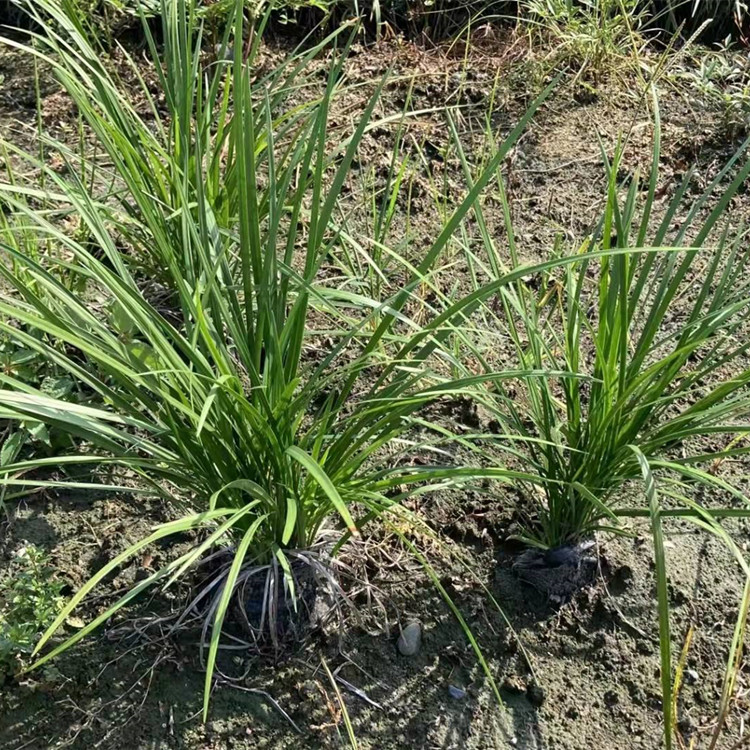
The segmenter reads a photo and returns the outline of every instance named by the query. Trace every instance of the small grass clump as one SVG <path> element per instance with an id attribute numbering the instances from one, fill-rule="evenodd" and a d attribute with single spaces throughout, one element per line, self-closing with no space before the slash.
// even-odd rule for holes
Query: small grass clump
<path id="1" fill-rule="evenodd" d="M 727 209 L 750 175 L 745 143 L 686 211 L 682 205 L 693 176 L 688 172 L 664 210 L 657 215 L 656 198 L 660 157 L 660 124 L 656 107 L 654 150 L 650 178 L 643 184 L 637 174 L 626 186 L 618 183 L 623 145 L 619 146 L 611 163 L 603 153 L 610 181 L 602 219 L 576 253 L 565 253 L 561 242 L 551 254 L 546 271 L 506 285 L 508 270 L 518 268 L 518 252 L 502 175 L 498 173 L 498 191 L 504 203 L 509 256 L 505 258 L 487 229 L 481 209 L 476 214 L 486 254 L 467 253 L 473 277 L 499 289 L 495 302 L 482 305 L 483 333 L 472 351 L 473 359 L 490 372 L 493 348 L 499 340 L 511 347 L 520 370 L 534 374 L 508 386 L 504 381 L 475 390 L 475 398 L 497 423 L 497 434 L 475 436 L 480 454 L 491 460 L 487 442 L 530 475 L 539 477 L 542 485 L 520 482 L 522 529 L 516 537 L 532 547 L 519 561 L 519 569 L 533 567 L 541 589 L 552 595 L 559 583 L 576 583 L 587 544 L 599 533 L 630 534 L 626 521 L 639 516 L 650 520 L 655 556 L 661 642 L 663 703 L 668 747 L 673 733 L 671 647 L 663 523 L 669 519 L 684 519 L 713 534 L 726 545 L 750 581 L 750 569 L 740 548 L 722 524 L 722 518 L 750 517 L 749 499 L 717 470 L 725 459 L 746 454 L 750 411 L 749 366 L 750 284 L 745 273 L 750 256 L 744 226 L 733 227 Z M 749 594 L 746 588 L 727 669 L 727 686 L 733 683 Z M 701 503 L 695 493 L 703 487 L 719 498 L 713 503 Z"/>
<path id="2" fill-rule="evenodd" d="M 745 54 L 732 48 L 731 44 L 721 44 L 716 50 L 702 51 L 698 60 L 690 59 L 669 76 L 689 99 L 705 102 L 713 107 L 719 115 L 715 124 L 731 138 L 746 133 L 750 119 L 750 67 Z"/>
<path id="3" fill-rule="evenodd" d="M 569 67 L 576 71 L 576 77 L 592 77 L 596 81 L 606 74 L 637 65 L 645 43 L 641 32 L 648 18 L 647 12 L 638 0 L 523 0 L 520 21 L 525 26 L 532 41 L 538 40 L 554 66 Z"/>

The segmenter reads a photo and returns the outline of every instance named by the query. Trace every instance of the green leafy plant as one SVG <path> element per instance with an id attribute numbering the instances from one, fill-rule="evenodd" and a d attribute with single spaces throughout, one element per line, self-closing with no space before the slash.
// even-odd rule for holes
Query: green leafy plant
<path id="1" fill-rule="evenodd" d="M 645 41 L 640 32 L 648 16 L 638 0 L 524 0 L 521 21 L 527 28 L 531 38 L 540 40 L 545 47 L 553 50 L 550 54 L 554 64 L 570 66 L 577 70 L 577 76 L 584 76 L 589 70 L 595 78 L 623 67 L 636 65 Z"/>
<path id="2" fill-rule="evenodd" d="M 77 169 L 61 176 L 42 165 L 49 187 L 43 196 L 78 216 L 95 244 L 72 236 L 28 205 L 19 186 L 6 185 L 2 194 L 31 235 L 53 240 L 60 253 L 25 254 L 6 242 L 1 248 L 11 262 L 0 264 L 0 274 L 15 293 L 0 303 L 0 331 L 49 359 L 97 396 L 101 406 L 83 406 L 52 398 L 8 376 L 0 393 L 0 405 L 19 419 L 33 418 L 68 432 L 86 443 L 87 451 L 55 458 L 54 465 L 98 465 L 124 468 L 142 480 L 137 490 L 166 494 L 184 513 L 107 562 L 74 594 L 36 646 L 39 654 L 82 600 L 114 570 L 150 544 L 189 531 L 200 532 L 192 547 L 134 586 L 72 636 L 37 660 L 43 664 L 87 635 L 154 583 L 170 584 L 208 556 L 217 564 L 209 584 L 199 593 L 209 638 L 204 709 L 206 715 L 223 625 L 252 580 L 262 580 L 260 635 L 276 642 L 279 613 L 287 600 L 302 609 L 305 570 L 331 578 L 319 546 L 324 530 L 331 529 L 337 548 L 370 521 L 392 511 L 415 483 L 465 481 L 468 470 L 402 465 L 393 458 L 417 408 L 462 386 L 446 379 L 433 356 L 482 298 L 481 293 L 454 302 L 453 308 L 421 325 L 409 318 L 407 304 L 435 266 L 445 247 L 551 87 L 547 89 L 502 144 L 488 172 L 477 180 L 403 284 L 386 300 L 370 299 L 321 279 L 321 270 L 340 237 L 332 215 L 361 139 L 370 125 L 380 91 L 375 92 L 353 134 L 335 137 L 332 155 L 328 109 L 341 68 L 333 63 L 323 97 L 282 137 L 275 126 L 273 92 L 255 96 L 242 45 L 236 42 L 222 101 L 223 131 L 202 131 L 204 111 L 189 97 L 201 75 L 177 76 L 185 61 L 167 56 L 163 80 L 168 100 L 185 103 L 180 129 L 192 137 L 144 163 L 130 147 L 146 135 L 129 131 L 132 118 L 103 117 L 112 88 L 90 60 L 57 69 L 67 89 L 84 104 L 83 113 L 112 157 L 125 218 L 77 178 Z M 173 297 L 167 310 L 150 300 L 138 275 L 141 257 L 158 262 Z M 3 466 L 4 486 L 68 485 L 24 475 L 53 465 L 53 460 L 28 460 Z M 180 50 L 198 49 L 189 45 L 194 7 L 181 6 L 164 17 L 166 39 L 182 39 Z M 72 294 L 56 271 L 61 266 L 87 282 L 85 294 Z M 232 169 L 213 174 L 221 152 L 214 139 L 226 145 Z M 243 39 L 242 16 L 236 14 L 234 39 Z M 133 488 L 78 482 L 77 487 Z M 162 189 L 152 174 L 169 176 Z M 83 34 L 75 25 L 67 29 L 75 39 Z M 56 36 L 58 47 L 67 47 L 66 37 Z M 90 80 L 94 98 L 83 95 Z M 231 189 L 229 201 L 216 197 Z"/>
<path id="3" fill-rule="evenodd" d="M 75 396 L 72 379 L 49 366 L 49 363 L 34 350 L 21 348 L 8 338 L 0 343 L 0 377 L 11 377 L 17 382 L 22 382 L 37 388 L 42 392 L 54 398 L 67 399 Z M 4 437 L 0 451 L 0 466 L 14 462 L 25 446 L 34 444 L 38 449 L 44 446 L 48 449 L 53 449 L 53 439 L 57 448 L 68 447 L 70 443 L 68 439 L 58 440 L 54 434 L 51 436 L 44 424 L 35 420 L 30 420 L 16 425 L 10 423 L 6 424 Z"/>
<path id="4" fill-rule="evenodd" d="M 744 55 L 732 50 L 730 42 L 726 40 L 716 50 L 702 52 L 699 59 L 681 67 L 669 76 L 682 88 L 687 85 L 689 95 L 716 107 L 720 114 L 719 125 L 733 135 L 746 129 L 750 115 L 750 71 Z"/>
<path id="5" fill-rule="evenodd" d="M 40 635 L 55 620 L 63 605 L 64 599 L 61 593 L 63 584 L 56 577 L 45 552 L 34 545 L 28 545 L 17 552 L 8 577 L 0 585 L 0 672 L 13 674 L 28 659 Z"/>
<path id="6" fill-rule="evenodd" d="M 37 389 L 50 397 L 75 402 L 80 400 L 80 391 L 76 389 L 73 379 L 36 351 L 22 346 L 10 338 L 0 334 L 0 384 L 5 383 L 7 378 L 11 378 L 16 384 Z M 73 444 L 70 435 L 65 431 L 52 430 L 43 422 L 32 418 L 17 420 L 15 412 L 7 412 L 0 406 L 0 468 L 12 464 L 21 458 L 45 457 L 69 450 Z M 7 511 L 9 502 L 28 495 L 28 489 L 9 493 L 7 487 L 1 487 L 0 492 L 0 515 Z"/>

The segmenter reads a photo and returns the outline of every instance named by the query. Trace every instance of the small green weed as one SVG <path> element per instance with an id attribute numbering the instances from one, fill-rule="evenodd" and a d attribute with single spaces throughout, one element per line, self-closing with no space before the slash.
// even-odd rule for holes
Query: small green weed
<path id="1" fill-rule="evenodd" d="M 750 116 L 750 66 L 746 57 L 731 50 L 731 39 L 726 39 L 715 51 L 702 53 L 696 65 L 684 68 L 673 75 L 673 80 L 688 86 L 688 91 L 696 95 L 701 100 L 715 106 L 720 114 L 719 125 L 732 136 L 746 130 Z"/>
<path id="2" fill-rule="evenodd" d="M 58 370 L 52 362 L 31 349 L 20 346 L 6 337 L 0 337 L 0 383 L 10 378 L 39 389 L 50 397 L 75 401 L 74 384 L 72 379 Z M 71 446 L 71 442 L 67 435 L 54 430 L 50 431 L 42 422 L 32 419 L 15 422 L 4 421 L 6 416 L 0 409 L 0 467 L 13 463 L 26 447 L 33 454 L 47 455 L 52 449 Z M 0 507 L 3 501 L 0 495 Z"/>
<path id="3" fill-rule="evenodd" d="M 17 567 L 17 572 L 0 585 L 0 675 L 16 672 L 33 649 L 40 635 L 54 620 L 61 609 L 64 600 L 61 594 L 63 584 L 55 575 L 46 552 L 32 544 L 18 551 L 13 567 Z"/>

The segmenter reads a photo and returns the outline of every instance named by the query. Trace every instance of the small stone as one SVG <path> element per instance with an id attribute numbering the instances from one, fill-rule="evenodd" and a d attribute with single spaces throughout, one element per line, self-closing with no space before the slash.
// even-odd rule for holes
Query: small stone
<path id="1" fill-rule="evenodd" d="M 422 631 L 421 624 L 416 621 L 412 621 L 402 630 L 397 643 L 397 647 L 401 655 L 406 656 L 413 656 L 420 650 L 422 638 Z"/>
<path id="2" fill-rule="evenodd" d="M 532 705 L 537 708 L 541 707 L 545 699 L 545 691 L 533 681 L 528 684 L 526 691 L 527 698 Z"/>
<path id="3" fill-rule="evenodd" d="M 698 672 L 693 669 L 688 669 L 685 671 L 685 675 L 689 683 L 694 684 L 698 682 L 699 676 Z"/>
<path id="4" fill-rule="evenodd" d="M 467 693 L 464 689 L 458 687 L 451 684 L 448 688 L 449 694 L 453 699 L 457 700 L 461 700 L 466 697 Z"/>

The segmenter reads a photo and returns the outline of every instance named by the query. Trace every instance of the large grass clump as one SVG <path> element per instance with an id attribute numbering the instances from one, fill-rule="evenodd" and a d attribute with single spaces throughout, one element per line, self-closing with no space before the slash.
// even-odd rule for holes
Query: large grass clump
<path id="1" fill-rule="evenodd" d="M 327 553 L 319 548 L 326 528 L 335 550 L 368 521 L 398 510 L 398 502 L 416 483 L 464 481 L 467 471 L 399 463 L 399 450 L 419 450 L 419 441 L 398 442 L 411 428 L 411 415 L 424 404 L 463 387 L 445 378 L 443 346 L 481 301 L 481 293 L 454 302 L 451 310 L 418 324 L 408 317 L 408 302 L 431 273 L 445 247 L 548 90 L 507 137 L 486 174 L 477 181 L 396 292 L 382 301 L 353 292 L 320 273 L 340 238 L 332 217 L 361 139 L 373 122 L 379 91 L 374 94 L 353 133 L 333 136 L 327 112 L 341 74 L 341 59 L 332 63 L 323 94 L 280 115 L 282 98 L 269 83 L 256 89 L 245 55 L 257 37 L 244 37 L 241 12 L 236 15 L 232 59 L 202 64 L 193 5 L 177 2 L 163 9 L 165 59 L 154 58 L 170 115 L 163 118 L 153 101 L 154 121 L 146 124 L 105 66 L 96 59 L 81 27 L 53 0 L 42 0 L 34 53 L 52 65 L 113 166 L 108 170 L 48 139 L 45 145 L 62 153 L 69 167 L 60 174 L 30 154 L 15 153 L 44 176 L 43 185 L 3 184 L 2 198 L 14 213 L 3 229 L 1 276 L 12 292 L 0 304 L 0 331 L 66 372 L 85 395 L 78 403 L 54 398 L 9 374 L 1 377 L 0 404 L 4 417 L 37 420 L 75 437 L 81 450 L 51 459 L 16 460 L 1 469 L 7 487 L 69 486 L 162 493 L 184 512 L 103 565 L 69 600 L 36 647 L 39 654 L 88 594 L 115 569 L 154 542 L 193 534 L 194 544 L 133 587 L 68 639 L 39 658 L 39 665 L 79 641 L 155 583 L 170 584 L 207 557 L 215 561 L 210 584 L 197 594 L 209 639 L 204 714 L 207 708 L 223 625 L 252 579 L 263 581 L 260 634 L 274 642 L 285 603 L 302 608 L 305 569 L 330 580 Z M 38 473 L 53 467 L 105 468 L 121 481 L 47 480 Z M 165 287 L 156 299 L 144 269 Z"/>

